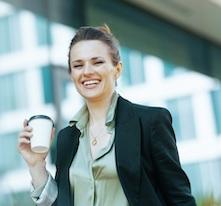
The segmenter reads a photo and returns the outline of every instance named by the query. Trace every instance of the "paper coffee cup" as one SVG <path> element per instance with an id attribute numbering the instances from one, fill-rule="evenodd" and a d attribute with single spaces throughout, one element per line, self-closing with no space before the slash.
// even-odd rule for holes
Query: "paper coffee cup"
<path id="1" fill-rule="evenodd" d="M 31 148 L 33 152 L 40 153 L 46 153 L 49 149 L 50 145 L 52 128 L 54 127 L 54 125 L 53 120 L 49 117 L 45 115 L 34 115 L 36 116 L 32 116 L 28 121 L 28 125 L 30 125 L 31 126 L 33 130 L 32 131 L 33 135 L 30 140 L 31 142 Z"/>

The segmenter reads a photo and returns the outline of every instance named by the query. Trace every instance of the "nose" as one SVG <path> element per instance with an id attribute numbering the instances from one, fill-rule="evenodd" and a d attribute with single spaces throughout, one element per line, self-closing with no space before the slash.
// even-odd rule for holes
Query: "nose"
<path id="1" fill-rule="evenodd" d="M 84 74 L 90 74 L 94 72 L 94 71 L 92 67 L 89 63 L 86 63 L 84 66 L 84 71 L 83 69 Z"/>

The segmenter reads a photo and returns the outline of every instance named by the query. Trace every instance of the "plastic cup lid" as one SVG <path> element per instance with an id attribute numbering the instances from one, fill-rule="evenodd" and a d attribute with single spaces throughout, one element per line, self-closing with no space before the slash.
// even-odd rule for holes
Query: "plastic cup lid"
<path id="1" fill-rule="evenodd" d="M 40 119 L 38 118 L 43 119 L 47 119 L 51 121 L 53 125 L 54 128 L 54 123 L 52 119 L 48 116 L 44 115 L 35 115 L 31 117 L 30 118 L 28 121 L 28 123 L 33 120 L 36 119 Z"/>

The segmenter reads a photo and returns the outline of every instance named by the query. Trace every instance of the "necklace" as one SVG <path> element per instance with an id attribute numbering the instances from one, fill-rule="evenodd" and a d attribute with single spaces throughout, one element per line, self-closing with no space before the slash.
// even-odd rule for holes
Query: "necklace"
<path id="1" fill-rule="evenodd" d="M 89 133 L 88 131 L 90 138 L 91 136 L 90 140 L 91 138 L 91 143 L 94 147 L 95 146 L 98 144 L 98 139 L 102 140 L 100 138 L 104 136 L 105 134 L 106 132 L 107 134 L 106 128 L 101 129 L 103 130 L 98 129 L 100 130 L 96 133 L 98 134 L 94 134 L 92 128 L 89 127 L 88 129 Z"/>
<path id="2" fill-rule="evenodd" d="M 93 147 L 94 146 L 97 144 L 97 140 L 95 136 L 94 138 L 91 143 L 92 143 Z"/>

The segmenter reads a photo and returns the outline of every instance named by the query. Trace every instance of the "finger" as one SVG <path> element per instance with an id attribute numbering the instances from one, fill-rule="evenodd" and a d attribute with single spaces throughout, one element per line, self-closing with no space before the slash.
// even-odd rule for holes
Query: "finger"
<path id="1" fill-rule="evenodd" d="M 29 126 L 25 126 L 22 130 L 22 132 L 32 132 L 33 128 L 32 127 L 28 125 Z"/>
<path id="2" fill-rule="evenodd" d="M 30 139 L 24 138 L 19 138 L 18 143 L 18 145 L 25 144 L 30 144 Z"/>
<path id="3" fill-rule="evenodd" d="M 19 134 L 19 138 L 25 138 L 28 139 L 26 138 L 30 139 L 33 135 L 33 133 L 28 131 L 23 131 Z"/>
<path id="4" fill-rule="evenodd" d="M 26 119 L 24 119 L 23 124 L 24 127 L 28 126 L 28 120 Z"/>
<path id="5" fill-rule="evenodd" d="M 27 151 L 27 152 L 30 151 L 31 151 L 30 140 L 23 138 L 21 139 L 19 139 L 17 145 L 17 149 L 18 149 L 20 153 Z"/>
<path id="6" fill-rule="evenodd" d="M 23 131 L 27 131 L 31 132 L 33 130 L 31 126 L 27 125 L 29 126 L 25 126 Z"/>

